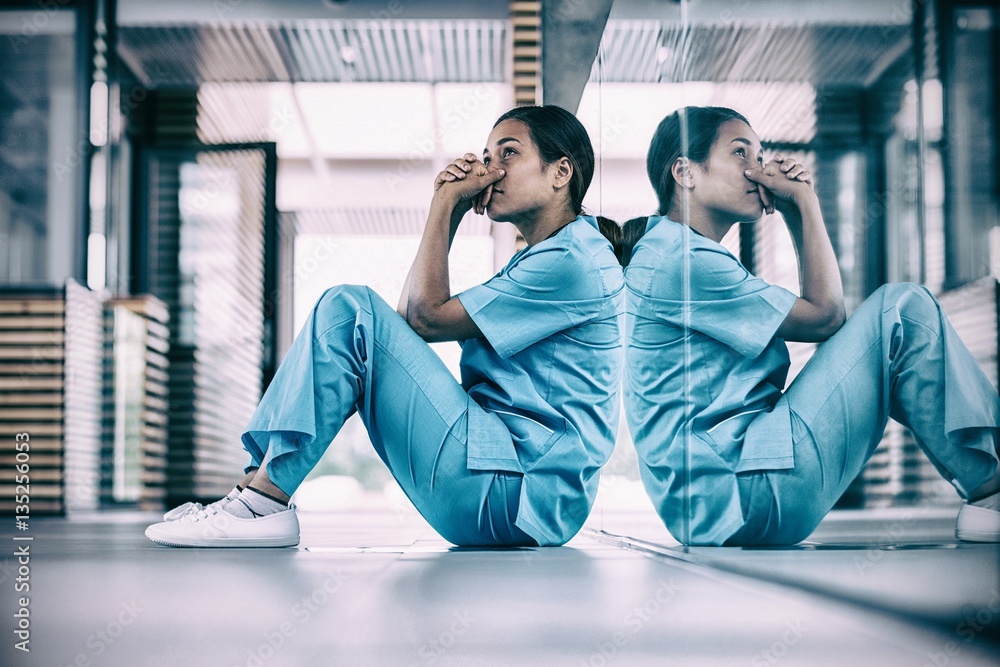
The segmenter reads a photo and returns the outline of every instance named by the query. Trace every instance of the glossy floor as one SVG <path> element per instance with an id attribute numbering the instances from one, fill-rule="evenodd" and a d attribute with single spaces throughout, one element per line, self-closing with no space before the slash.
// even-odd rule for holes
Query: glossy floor
<path id="1" fill-rule="evenodd" d="M 2 665 L 128 665 L 236 666 L 391 665 L 395 666 L 486 665 L 604 666 L 609 665 L 1000 665 L 999 546 L 956 544 L 953 535 L 954 510 L 833 513 L 806 543 L 790 549 L 684 549 L 674 542 L 650 512 L 599 511 L 567 548 L 504 550 L 452 549 L 413 513 L 383 509 L 299 514 L 303 528 L 300 548 L 275 550 L 205 550 L 164 548 L 147 541 L 141 532 L 153 515 L 133 513 L 98 514 L 74 519 L 32 519 L 29 542 L 15 542 L 9 530 L 2 566 Z M 15 650 L 18 600 L 30 596 L 30 654 Z M 16 545 L 30 544 L 30 592 L 18 594 Z"/>

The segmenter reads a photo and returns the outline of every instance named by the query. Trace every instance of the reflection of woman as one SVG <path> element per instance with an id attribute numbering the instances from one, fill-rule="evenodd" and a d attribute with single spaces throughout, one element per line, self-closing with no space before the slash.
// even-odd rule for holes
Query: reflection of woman
<path id="1" fill-rule="evenodd" d="M 805 539 L 834 504 L 877 447 L 889 416 L 908 426 L 938 469 L 970 502 L 959 513 L 959 538 L 1000 542 L 1000 476 L 997 452 L 998 396 L 949 324 L 935 299 L 921 286 L 900 284 L 882 286 L 844 323 L 841 279 L 808 172 L 792 160 L 777 156 L 765 166 L 759 139 L 742 116 L 730 109 L 688 107 L 665 118 L 656 130 L 647 159 L 647 171 L 658 196 L 661 215 L 629 222 L 625 228 L 627 301 L 626 414 L 640 459 L 643 482 L 667 528 L 684 544 L 735 545 L 788 544 Z M 802 297 L 753 276 L 719 242 L 734 223 L 758 219 L 763 209 L 781 212 L 799 253 Z M 823 341 L 812 360 L 783 394 L 789 360 L 784 340 Z"/>
<path id="2" fill-rule="evenodd" d="M 227 497 L 207 507 L 183 506 L 146 531 L 151 540 L 168 545 L 209 546 L 287 546 L 299 543 L 298 522 L 288 500 L 351 414 L 358 411 L 379 455 L 422 515 L 446 539 L 458 545 L 556 545 L 572 538 L 587 517 L 597 489 L 598 471 L 613 450 L 622 351 L 618 320 L 624 309 L 623 276 L 608 239 L 599 232 L 596 220 L 580 215 L 582 199 L 593 176 L 594 156 L 588 135 L 574 116 L 559 107 L 521 107 L 505 113 L 495 124 L 481 161 L 472 153 L 456 160 L 437 176 L 427 226 L 396 312 L 365 287 L 333 287 L 318 301 L 242 436 L 251 460 L 244 482 Z M 461 219 L 473 207 L 496 221 L 513 222 L 528 243 L 487 283 L 452 297 L 449 290 L 448 251 Z M 463 340 L 460 386 L 425 341 Z"/>

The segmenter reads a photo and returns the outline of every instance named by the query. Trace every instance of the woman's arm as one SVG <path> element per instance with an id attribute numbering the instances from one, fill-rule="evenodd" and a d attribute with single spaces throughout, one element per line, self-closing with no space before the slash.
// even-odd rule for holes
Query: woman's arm
<path id="1" fill-rule="evenodd" d="M 490 186 L 504 175 L 502 171 L 490 171 L 470 152 L 454 162 L 438 175 L 426 225 L 416 256 L 405 283 L 397 310 L 418 335 L 428 342 L 469 339 L 481 336 L 481 332 L 458 299 L 451 296 L 448 260 L 448 254 L 455 234 L 462 219 L 475 203 L 478 210 L 488 202 Z"/>
<path id="2" fill-rule="evenodd" d="M 764 187 L 762 198 L 768 211 L 778 210 L 782 215 L 790 232 L 798 255 L 802 296 L 797 300 L 775 335 L 788 341 L 822 342 L 838 331 L 846 319 L 842 283 L 839 267 L 822 216 L 818 200 L 812 188 L 810 174 L 793 160 L 776 157 L 761 170 L 748 170 L 747 177 Z"/>

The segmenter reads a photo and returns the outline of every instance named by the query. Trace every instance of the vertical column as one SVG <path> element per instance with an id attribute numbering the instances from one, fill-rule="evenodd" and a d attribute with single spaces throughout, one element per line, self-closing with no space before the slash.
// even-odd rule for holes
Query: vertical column
<path id="1" fill-rule="evenodd" d="M 102 455 L 103 465 L 102 504 L 133 503 L 144 509 L 158 509 L 162 507 L 166 491 L 169 346 L 168 311 L 165 303 L 153 296 L 114 298 L 106 303 L 105 382 L 105 447 Z"/>
<path id="2" fill-rule="evenodd" d="M 65 365 L 63 389 L 64 461 L 65 485 L 64 494 L 66 511 L 85 510 L 96 510 L 100 503 L 103 406 L 104 301 L 102 294 L 90 290 L 71 280 L 67 283 L 65 291 L 65 322 L 64 343 Z"/>
<path id="3" fill-rule="evenodd" d="M 541 102 L 542 28 L 542 3 L 537 1 L 513 0 L 510 4 L 510 21 L 512 36 L 512 54 L 513 66 L 512 75 L 515 106 L 535 105 Z"/>

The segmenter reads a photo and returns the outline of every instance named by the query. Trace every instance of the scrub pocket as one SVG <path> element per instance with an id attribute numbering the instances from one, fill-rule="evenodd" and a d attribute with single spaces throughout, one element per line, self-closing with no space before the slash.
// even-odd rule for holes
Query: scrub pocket
<path id="1" fill-rule="evenodd" d="M 785 469 L 793 467 L 793 445 L 788 407 L 780 401 L 772 411 L 756 410 L 738 413 L 724 420 L 705 433 L 706 438 L 724 460 L 735 467 L 733 472 Z"/>
<path id="2" fill-rule="evenodd" d="M 532 418 L 521 414 L 504 411 L 496 410 L 492 412 L 502 421 L 509 431 L 515 450 L 520 454 L 519 459 L 525 469 L 529 469 L 548 452 L 566 429 L 562 427 L 557 429 L 551 428 Z"/>
<path id="3" fill-rule="evenodd" d="M 752 470 L 772 470 L 794 468 L 793 443 L 789 410 L 785 401 L 779 401 L 771 411 L 759 413 L 746 429 L 742 450 L 736 472 L 742 472 Z"/>
<path id="4" fill-rule="evenodd" d="M 504 422 L 496 414 L 486 411 L 469 396 L 467 427 L 467 466 L 469 470 L 515 472 L 523 474 L 524 470 L 518 458 L 511 433 Z"/>
<path id="5" fill-rule="evenodd" d="M 732 468 L 736 466 L 740 460 L 745 436 L 748 427 L 758 415 L 762 415 L 763 409 L 741 412 L 731 416 L 704 432 L 704 439 L 715 450 L 716 454 Z"/>

